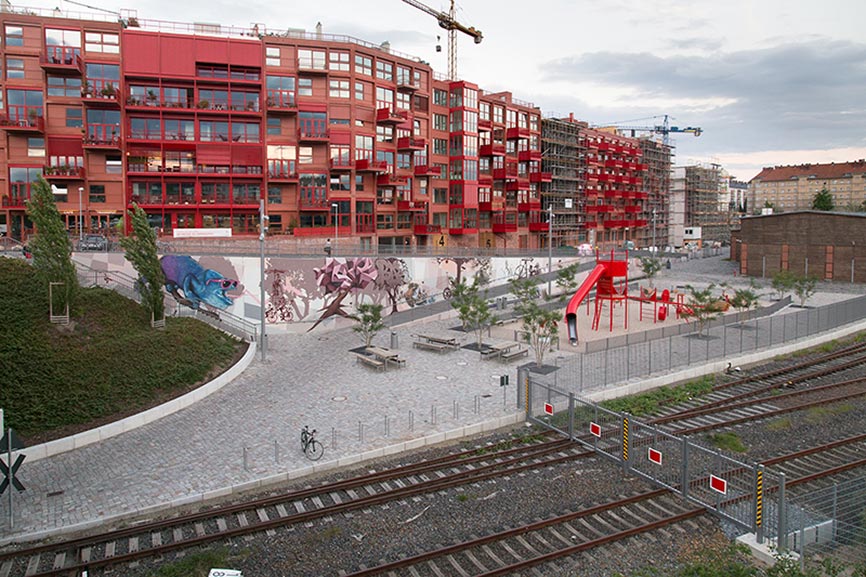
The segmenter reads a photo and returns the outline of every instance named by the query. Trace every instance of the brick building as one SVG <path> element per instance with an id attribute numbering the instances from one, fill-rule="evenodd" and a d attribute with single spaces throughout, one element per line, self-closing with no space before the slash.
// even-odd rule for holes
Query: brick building
<path id="1" fill-rule="evenodd" d="M 732 257 L 740 263 L 740 272 L 745 275 L 770 277 L 780 270 L 786 269 L 799 276 L 814 276 L 822 280 L 866 283 L 866 214 L 816 211 L 793 211 L 779 214 L 742 217 L 740 230 L 734 236 L 732 246 Z"/>

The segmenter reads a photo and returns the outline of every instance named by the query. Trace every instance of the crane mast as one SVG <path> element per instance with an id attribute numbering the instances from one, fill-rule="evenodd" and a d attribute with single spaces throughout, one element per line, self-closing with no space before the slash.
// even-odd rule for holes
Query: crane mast
<path id="1" fill-rule="evenodd" d="M 456 80 L 457 73 L 456 68 L 456 32 L 459 31 L 472 37 L 477 45 L 483 38 L 482 32 L 472 27 L 467 27 L 456 20 L 455 9 L 455 0 L 450 0 L 450 9 L 448 13 L 442 12 L 434 9 L 416 0 L 402 0 L 406 3 L 432 16 L 437 19 L 439 26 L 448 31 L 449 50 L 448 59 L 448 76 L 449 80 Z"/>
<path id="2" fill-rule="evenodd" d="M 631 131 L 633 137 L 635 132 L 649 132 L 662 135 L 664 144 L 670 146 L 670 133 L 689 133 L 697 137 L 702 134 L 703 129 L 699 127 L 693 127 L 689 126 L 685 127 L 671 126 L 669 114 L 661 116 L 655 116 L 650 118 L 664 118 L 663 123 L 659 125 L 649 126 L 629 126 L 618 122 L 600 126 L 609 126 L 621 130 L 627 130 Z"/>

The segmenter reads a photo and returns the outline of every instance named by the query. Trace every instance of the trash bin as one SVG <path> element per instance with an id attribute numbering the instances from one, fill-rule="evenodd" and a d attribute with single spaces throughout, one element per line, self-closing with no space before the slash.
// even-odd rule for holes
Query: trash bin
<path id="1" fill-rule="evenodd" d="M 392 331 L 391 333 L 390 331 L 390 348 L 394 349 L 398 349 L 398 337 L 397 333 Z"/>

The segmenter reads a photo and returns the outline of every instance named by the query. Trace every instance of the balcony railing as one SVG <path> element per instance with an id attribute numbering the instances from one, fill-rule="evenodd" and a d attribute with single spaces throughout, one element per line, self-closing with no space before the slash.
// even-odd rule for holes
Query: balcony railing
<path id="1" fill-rule="evenodd" d="M 529 178 L 530 182 L 535 183 L 539 183 L 552 182 L 552 172 L 533 172 L 529 174 Z"/>
<path id="2" fill-rule="evenodd" d="M 59 46 L 53 46 L 47 48 L 45 52 L 41 55 L 40 64 L 43 69 L 67 73 L 72 72 L 83 73 L 84 65 L 79 52 L 71 48 Z"/>
<path id="3" fill-rule="evenodd" d="M 331 170 L 340 171 L 347 170 L 351 170 L 355 164 L 348 158 L 330 158 L 330 166 Z"/>
<path id="4" fill-rule="evenodd" d="M 44 166 L 43 172 L 46 179 L 51 180 L 55 179 L 62 180 L 64 179 L 73 180 L 85 179 L 85 168 L 76 166 Z"/>
<path id="5" fill-rule="evenodd" d="M 430 235 L 439 234 L 443 231 L 441 225 L 429 224 L 421 224 L 417 223 L 413 225 L 413 231 L 415 235 Z"/>
<path id="6" fill-rule="evenodd" d="M 530 213 L 541 209 L 541 203 L 540 199 L 528 199 L 523 202 L 518 202 L 518 212 L 528 212 Z"/>
<path id="7" fill-rule="evenodd" d="M 329 130 L 325 128 L 311 127 L 302 127 L 304 126 L 298 128 L 298 140 L 304 142 L 324 142 L 329 140 Z"/>
<path id="8" fill-rule="evenodd" d="M 375 161 L 371 159 L 359 159 L 355 161 L 355 170 L 362 172 L 373 172 L 377 173 L 386 172 L 388 169 L 388 165 L 386 161 Z"/>
<path id="9" fill-rule="evenodd" d="M 419 176 L 440 177 L 441 175 L 440 166 L 420 165 L 416 165 L 414 168 L 414 175 Z"/>
<path id="10" fill-rule="evenodd" d="M 489 144 L 484 144 L 479 147 L 479 156 L 505 156 L 506 152 L 506 147 L 504 144 L 494 143 Z"/>
<path id="11" fill-rule="evenodd" d="M 397 211 L 427 211 L 428 201 L 423 201 L 397 200 Z"/>
<path id="12" fill-rule="evenodd" d="M 381 174 L 377 177 L 377 185 L 382 186 L 402 186 L 408 184 L 408 177 L 406 176 L 389 173 Z"/>
<path id="13" fill-rule="evenodd" d="M 377 109 L 376 122 L 383 124 L 401 124 L 409 121 L 411 118 L 410 112 L 402 109 L 392 109 L 388 107 L 385 107 Z"/>
<path id="14" fill-rule="evenodd" d="M 531 135 L 531 131 L 527 128 L 517 127 L 507 128 L 506 134 L 506 138 L 510 140 L 515 139 L 529 139 Z"/>
<path id="15" fill-rule="evenodd" d="M 497 233 L 502 233 L 517 232 L 518 228 L 517 218 L 517 214 L 513 212 L 498 212 L 492 216 L 491 223 L 492 232 Z"/>
<path id="16" fill-rule="evenodd" d="M 397 139 L 397 150 L 424 150 L 426 147 L 426 140 L 418 138 L 410 137 L 402 137 Z"/>
<path id="17" fill-rule="evenodd" d="M 518 159 L 523 162 L 527 162 L 541 160 L 542 156 L 541 151 L 537 150 L 523 150 L 518 152 Z"/>
<path id="18" fill-rule="evenodd" d="M 44 120 L 42 116 L 28 116 L 24 117 L 10 114 L 0 117 L 0 128 L 10 131 L 21 132 L 44 132 Z"/>

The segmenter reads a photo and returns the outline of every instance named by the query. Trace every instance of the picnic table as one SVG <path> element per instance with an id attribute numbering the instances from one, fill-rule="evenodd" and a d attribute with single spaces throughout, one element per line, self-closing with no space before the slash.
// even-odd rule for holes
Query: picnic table
<path id="1" fill-rule="evenodd" d="M 516 347 L 519 347 L 519 344 L 515 342 L 506 342 L 502 343 L 498 343 L 490 345 L 486 345 L 486 348 L 481 352 L 482 358 L 486 359 L 500 357 L 507 354 Z"/>
<path id="2" fill-rule="evenodd" d="M 365 352 L 380 361 L 386 364 L 390 362 L 401 366 L 405 364 L 405 359 L 399 358 L 399 352 L 388 348 L 376 346 L 366 347 Z"/>
<path id="3" fill-rule="evenodd" d="M 458 348 L 459 346 L 459 341 L 453 337 L 445 337 L 432 335 L 416 334 L 417 340 L 412 343 L 415 348 L 421 348 L 441 352 Z"/>

